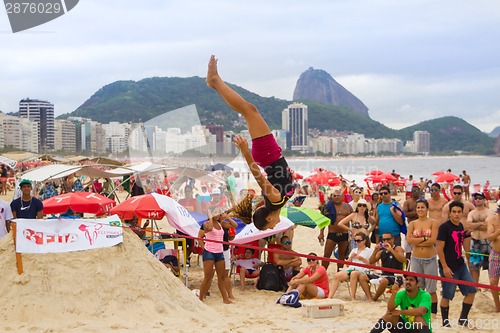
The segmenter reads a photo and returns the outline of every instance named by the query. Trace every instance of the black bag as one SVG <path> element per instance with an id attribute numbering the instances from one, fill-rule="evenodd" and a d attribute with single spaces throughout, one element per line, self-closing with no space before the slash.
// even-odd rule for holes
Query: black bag
<path id="1" fill-rule="evenodd" d="M 265 263 L 261 270 L 259 275 L 259 279 L 257 283 L 257 289 L 262 290 L 271 290 L 276 292 L 285 291 L 288 287 L 285 276 L 283 268 L 280 269 L 275 265 L 271 263 Z"/>

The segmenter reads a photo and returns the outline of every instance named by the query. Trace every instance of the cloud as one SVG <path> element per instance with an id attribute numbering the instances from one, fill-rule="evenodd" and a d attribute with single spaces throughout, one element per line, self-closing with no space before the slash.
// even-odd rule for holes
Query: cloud
<path id="1" fill-rule="evenodd" d="M 206 1 L 109 0 L 105 1 L 83 0 L 69 13 L 40 27 L 18 34 L 11 34 L 6 14 L 0 14 L 0 42 L 3 46 L 0 57 L 0 111 L 17 111 L 19 99 L 27 97 L 49 100 L 54 103 L 57 114 L 73 111 L 101 87 L 116 80 L 135 80 L 155 76 L 204 76 L 209 55 L 213 53 L 219 56 L 222 76 L 225 80 L 260 94 L 290 100 L 298 77 L 310 66 L 325 70 L 369 107 L 372 118 L 396 128 L 439 116 L 457 115 L 486 131 L 499 121 L 493 118 L 500 104 L 499 88 L 500 28 L 500 2 L 494 0 L 475 2 L 416 0 L 366 0 L 332 1 L 265 0 L 243 1 L 216 0 Z"/>

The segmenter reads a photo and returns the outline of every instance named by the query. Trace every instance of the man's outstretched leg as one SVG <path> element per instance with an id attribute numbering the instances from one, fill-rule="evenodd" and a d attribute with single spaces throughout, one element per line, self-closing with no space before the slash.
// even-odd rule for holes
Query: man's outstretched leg
<path id="1" fill-rule="evenodd" d="M 217 60 L 213 54 L 209 61 L 206 82 L 207 82 L 207 86 L 217 91 L 224 100 L 232 109 L 241 114 L 242 114 L 246 121 L 249 132 L 252 139 L 259 138 L 271 133 L 271 132 L 267 124 L 260 114 L 256 107 L 252 104 L 248 102 L 226 84 L 219 76 L 217 68 Z"/>

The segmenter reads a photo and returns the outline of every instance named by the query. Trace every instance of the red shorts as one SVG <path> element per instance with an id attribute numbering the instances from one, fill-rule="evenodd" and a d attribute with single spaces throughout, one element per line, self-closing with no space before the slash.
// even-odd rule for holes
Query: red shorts
<path id="1" fill-rule="evenodd" d="M 253 158 L 257 164 L 263 168 L 268 166 L 280 158 L 282 150 L 278 145 L 273 135 L 269 134 L 262 137 L 257 138 L 252 140 L 252 154 Z"/>

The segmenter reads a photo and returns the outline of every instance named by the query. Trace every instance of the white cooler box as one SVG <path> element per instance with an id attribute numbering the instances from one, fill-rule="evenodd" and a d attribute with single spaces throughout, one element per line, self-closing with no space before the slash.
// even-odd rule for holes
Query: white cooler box
<path id="1" fill-rule="evenodd" d="M 344 306 L 345 302 L 341 300 L 335 299 L 315 299 L 311 300 L 301 300 L 300 303 L 302 304 L 303 314 L 304 316 L 312 318 L 327 318 L 341 316 L 344 314 Z"/>

